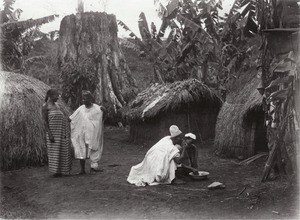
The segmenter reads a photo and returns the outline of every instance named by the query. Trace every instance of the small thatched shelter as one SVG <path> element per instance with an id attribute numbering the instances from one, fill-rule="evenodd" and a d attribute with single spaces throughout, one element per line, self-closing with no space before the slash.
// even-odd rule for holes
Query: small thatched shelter
<path id="1" fill-rule="evenodd" d="M 191 132 L 195 133 L 200 141 L 206 140 L 214 138 L 215 125 L 218 113 L 220 109 L 222 102 L 218 96 L 214 92 L 201 82 L 195 79 L 190 79 L 185 81 L 180 81 L 172 83 L 162 84 L 154 84 L 145 90 L 138 94 L 135 100 L 129 104 L 129 109 L 126 110 L 126 116 L 130 125 L 130 137 L 131 141 L 139 142 L 144 141 L 156 141 L 166 135 L 169 135 L 169 127 L 173 124 L 178 125 L 183 132 Z"/>
<path id="2" fill-rule="evenodd" d="M 219 113 L 216 128 L 216 132 L 214 144 L 217 149 L 217 153 L 229 157 L 234 157 L 242 159 L 252 156 L 256 153 L 262 151 L 267 151 L 266 129 L 264 123 L 264 112 L 262 106 L 262 98 L 257 89 L 261 80 L 256 77 L 256 69 L 252 69 L 248 71 L 241 73 L 238 79 L 234 82 L 234 86 L 228 95 Z"/>
<path id="3" fill-rule="evenodd" d="M 46 93 L 49 88 L 46 84 L 34 78 L 24 75 L 1 71 L 0 72 L 0 136 L 1 170 L 5 170 L 18 168 L 29 165 L 38 165 L 47 161 L 47 153 L 45 139 L 45 130 L 41 113 L 41 109 Z M 69 111 L 61 102 L 60 105 L 66 115 Z"/>

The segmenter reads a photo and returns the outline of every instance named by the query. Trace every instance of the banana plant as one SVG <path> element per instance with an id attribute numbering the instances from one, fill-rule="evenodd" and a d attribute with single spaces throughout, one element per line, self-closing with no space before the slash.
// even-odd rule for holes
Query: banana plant
<path id="1" fill-rule="evenodd" d="M 297 70 L 297 63 L 296 63 L 294 54 L 291 50 L 287 55 L 287 56 L 274 62 L 271 69 L 274 80 L 273 79 L 265 89 L 264 96 L 266 104 L 266 126 L 270 129 L 277 132 L 270 132 L 268 139 L 270 151 L 270 155 L 264 169 L 262 180 L 263 182 L 267 180 L 271 170 L 274 166 L 276 164 L 284 169 L 286 169 L 283 165 L 280 160 L 275 160 L 275 158 L 285 158 L 285 165 L 290 165 L 291 161 L 286 146 L 296 144 L 293 137 L 297 135 L 296 132 L 299 127 L 299 113 L 296 108 L 296 91 L 299 91 L 299 73 Z M 284 139 L 286 143 L 282 143 Z"/>
<path id="2" fill-rule="evenodd" d="M 156 27 L 152 22 L 151 29 L 151 33 L 144 13 L 141 13 L 139 17 L 139 24 L 138 22 L 141 38 L 137 37 L 135 33 L 131 31 L 125 23 L 119 20 L 117 21 L 119 25 L 125 29 L 129 34 L 131 40 L 124 39 L 120 39 L 120 44 L 126 48 L 131 49 L 140 53 L 141 54 L 145 54 L 148 58 L 153 64 L 154 73 L 154 77 L 153 81 L 157 81 L 161 83 L 167 82 L 162 73 L 162 64 L 170 57 L 167 51 L 172 51 L 172 46 L 175 47 L 171 43 L 174 37 L 172 35 L 174 31 L 171 32 L 166 42 L 162 42 L 161 38 L 162 34 L 165 30 L 164 29 L 165 24 L 163 23 L 157 35 L 156 32 Z"/>
<path id="3" fill-rule="evenodd" d="M 157 35 L 152 31 L 157 29 L 152 23 L 151 28 L 151 34 L 145 16 L 142 12 L 139 18 L 139 28 L 141 36 L 141 40 L 121 21 L 118 22 L 124 29 L 130 32 L 130 35 L 137 46 L 146 54 L 153 63 L 155 80 L 162 82 L 166 82 L 188 78 L 192 75 L 195 77 L 198 72 L 200 62 L 197 58 L 198 51 L 206 51 L 198 48 L 205 46 L 207 42 L 214 43 L 209 33 L 204 30 L 201 25 L 187 19 L 180 14 L 177 14 L 172 11 L 168 16 L 162 18 L 162 24 Z M 128 48 L 138 49 L 135 46 L 122 40 L 121 44 Z M 164 34 L 167 27 L 170 27 L 170 32 L 167 38 L 163 41 Z M 173 4 L 173 9 L 179 5 Z M 188 10 L 187 5 L 183 10 Z M 194 47 L 197 43 L 198 47 Z"/>
<path id="4" fill-rule="evenodd" d="M 10 71 L 20 71 L 24 58 L 29 52 L 31 50 L 33 41 L 39 31 L 38 27 L 46 23 L 52 22 L 58 15 L 51 15 L 36 19 L 30 19 L 22 21 L 19 21 L 19 16 L 22 11 L 23 10 L 19 9 L 13 10 L 13 5 L 15 2 L 15 0 L 4 0 L 4 9 L 0 12 L 1 16 L 0 25 L 1 30 L 0 41 L 2 49 L 1 52 L 1 57 L 2 69 Z"/>

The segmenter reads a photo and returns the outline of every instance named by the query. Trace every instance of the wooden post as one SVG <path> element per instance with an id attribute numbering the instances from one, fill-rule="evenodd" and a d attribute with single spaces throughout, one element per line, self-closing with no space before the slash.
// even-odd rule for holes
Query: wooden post
<path id="1" fill-rule="evenodd" d="M 188 132 L 190 132 L 190 111 L 189 102 L 187 105 L 187 118 L 188 128 Z"/>

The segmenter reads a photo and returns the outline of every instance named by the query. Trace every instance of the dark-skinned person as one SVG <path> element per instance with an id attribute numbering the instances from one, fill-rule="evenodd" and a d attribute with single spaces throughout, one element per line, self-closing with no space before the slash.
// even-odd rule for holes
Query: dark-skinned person
<path id="1" fill-rule="evenodd" d="M 90 158 L 90 173 L 94 174 L 97 172 L 102 171 L 99 166 L 99 162 L 101 158 L 103 149 L 103 116 L 105 108 L 94 103 L 94 98 L 90 91 L 84 90 L 82 92 L 82 105 L 69 117 L 71 122 L 71 139 L 74 149 L 74 155 L 76 159 L 79 159 L 80 163 L 81 170 L 78 174 L 86 174 L 85 167 L 86 159 Z"/>
<path id="2" fill-rule="evenodd" d="M 137 186 L 155 185 L 160 184 L 171 184 L 175 177 L 175 171 L 177 168 L 177 163 L 181 162 L 182 157 L 180 153 L 179 147 L 182 141 L 183 135 L 182 133 L 176 125 L 172 125 L 169 129 L 170 135 L 164 137 L 151 147 L 147 152 L 142 162 L 132 167 L 128 176 L 127 180 L 128 182 Z"/>
<path id="3" fill-rule="evenodd" d="M 72 160 L 71 157 L 71 153 L 70 132 L 68 119 L 66 115 L 62 112 L 57 102 L 60 96 L 59 91 L 55 89 L 51 89 L 46 92 L 45 102 L 42 107 L 42 113 L 46 130 L 46 140 L 47 148 L 48 162 L 49 172 L 55 177 L 60 177 L 64 175 L 69 175 L 71 170 L 71 164 Z"/>
<path id="4" fill-rule="evenodd" d="M 189 173 L 193 172 L 194 174 L 198 174 L 198 149 L 195 144 L 196 139 L 196 135 L 192 133 L 188 133 L 184 135 L 184 137 L 182 143 L 180 147 L 181 154 L 182 156 L 181 161 L 178 161 L 179 164 L 176 171 L 176 178 L 178 178 L 182 180 L 187 180 L 187 177 L 189 177 Z"/>

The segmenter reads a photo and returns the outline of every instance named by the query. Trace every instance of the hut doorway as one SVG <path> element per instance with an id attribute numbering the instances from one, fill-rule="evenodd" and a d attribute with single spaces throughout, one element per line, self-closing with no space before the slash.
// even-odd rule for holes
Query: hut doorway
<path id="1" fill-rule="evenodd" d="M 260 111 L 251 112 L 248 116 L 247 119 L 247 125 L 245 129 L 245 145 L 247 146 L 246 157 L 249 157 L 254 155 L 260 152 L 268 152 L 267 140 L 266 133 L 266 128 L 264 124 L 264 113 L 262 110 Z"/>
<path id="2" fill-rule="evenodd" d="M 268 152 L 267 138 L 267 134 L 264 118 L 264 114 L 262 111 L 260 114 L 256 114 L 255 120 L 256 118 L 256 124 L 255 135 L 254 152 L 255 154 L 259 152 Z"/>

